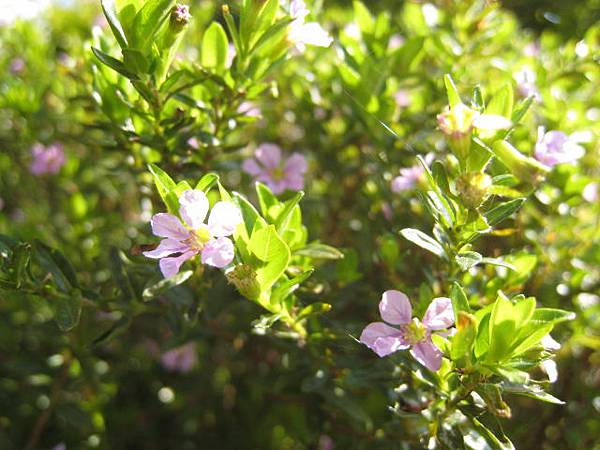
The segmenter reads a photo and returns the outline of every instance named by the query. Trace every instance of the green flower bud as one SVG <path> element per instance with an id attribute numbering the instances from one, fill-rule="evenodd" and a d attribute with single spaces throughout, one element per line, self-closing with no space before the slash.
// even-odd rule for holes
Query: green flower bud
<path id="1" fill-rule="evenodd" d="M 456 189 L 465 206 L 471 209 L 474 209 L 480 206 L 488 197 L 488 191 L 492 183 L 492 179 L 486 174 L 478 172 L 471 172 L 460 176 L 456 181 Z"/>
<path id="2" fill-rule="evenodd" d="M 246 264 L 241 264 L 236 266 L 226 274 L 229 283 L 233 284 L 243 296 L 251 300 L 257 300 L 260 295 L 260 285 L 256 279 L 257 275 L 253 268 Z"/>
<path id="3" fill-rule="evenodd" d="M 470 149 L 472 132 L 474 127 L 473 123 L 479 113 L 460 102 L 451 108 L 446 109 L 443 113 L 437 116 L 438 124 L 443 133 L 447 135 L 449 139 L 449 143 L 452 150 L 460 161 L 464 161 L 467 157 Z"/>
<path id="4" fill-rule="evenodd" d="M 525 156 L 505 140 L 501 141 L 497 141 L 493 144 L 492 149 L 495 155 L 511 172 L 514 175 L 522 181 L 535 185 L 542 181 L 550 169 L 533 158 Z"/>

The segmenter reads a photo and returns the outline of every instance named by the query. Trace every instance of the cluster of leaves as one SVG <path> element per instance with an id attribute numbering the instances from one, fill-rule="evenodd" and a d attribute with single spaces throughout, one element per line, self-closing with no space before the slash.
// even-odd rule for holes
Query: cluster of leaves
<path id="1" fill-rule="evenodd" d="M 536 37 L 495 1 L 394 2 L 308 2 L 312 17 L 337 35 L 332 49 L 307 49 L 302 56 L 293 50 L 288 33 L 293 21 L 288 1 L 245 0 L 222 6 L 215 2 L 190 2 L 189 14 L 172 0 L 109 0 L 46 13 L 44 27 L 35 21 L 0 27 L 0 145 L 0 271 L 0 360 L 0 448 L 52 447 L 64 440 L 68 448 L 179 447 L 329 448 L 333 439 L 337 448 L 514 448 L 587 448 L 595 446 L 598 381 L 600 287 L 599 202 L 586 200 L 586 188 L 598 180 L 598 26 L 581 28 L 567 40 L 550 29 Z M 191 262 L 175 277 L 163 279 L 154 262 L 140 255 L 151 240 L 148 223 L 153 212 L 178 213 L 178 196 L 190 187 L 205 191 L 211 201 L 232 200 L 242 212 L 243 222 L 233 236 L 237 257 L 224 273 Z M 446 356 L 439 373 L 428 372 L 405 351 L 381 360 L 351 339 L 375 316 L 379 294 L 388 288 L 407 291 L 418 316 L 436 295 L 452 298 L 457 333 L 433 339 Z M 239 169 L 248 143 L 277 142 L 285 149 L 304 150 L 310 162 L 306 191 L 275 196 L 262 182 L 249 191 L 250 180 Z M 538 124 L 568 133 L 586 131 L 586 156 L 576 165 L 560 165 L 550 171 L 532 158 Z M 68 160 L 58 176 L 35 178 L 28 172 L 31 144 L 64 142 Z M 458 107 L 472 117 L 488 115 L 510 121 L 509 128 L 466 127 L 462 136 L 445 134 L 436 117 Z M 389 185 L 398 168 L 416 164 L 425 173 L 414 190 L 392 195 Z M 197 363 L 188 373 L 173 373 L 160 356 L 192 343 Z M 537 368 L 555 359 L 559 368 L 558 382 L 550 384 Z M 518 74 L 527 68 L 537 93 L 523 93 Z M 543 346 L 549 332 L 563 345 L 558 351 Z M 250 100 L 263 117 L 251 117 L 241 105 Z M 467 102 L 458 92 L 473 92 Z"/>

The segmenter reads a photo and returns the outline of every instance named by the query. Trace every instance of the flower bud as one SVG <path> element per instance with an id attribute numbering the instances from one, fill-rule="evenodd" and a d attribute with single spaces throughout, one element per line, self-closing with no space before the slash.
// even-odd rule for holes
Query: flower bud
<path id="1" fill-rule="evenodd" d="M 236 266 L 226 274 L 229 283 L 233 284 L 243 296 L 251 300 L 257 300 L 260 294 L 260 286 L 256 278 L 257 274 L 252 267 L 246 264 L 241 264 Z"/>
<path id="2" fill-rule="evenodd" d="M 542 181 L 547 173 L 549 172 L 549 168 L 540 163 L 536 160 L 524 155 L 506 141 L 497 141 L 493 144 L 492 149 L 495 155 L 511 172 L 514 175 L 522 181 L 535 185 Z"/>
<path id="3" fill-rule="evenodd" d="M 464 204 L 466 206 L 470 209 L 474 209 L 480 206 L 485 201 L 488 196 L 488 190 L 492 183 L 491 177 L 486 174 L 478 172 L 472 172 L 461 175 L 456 182 L 456 188 L 460 197 Z"/>
<path id="4" fill-rule="evenodd" d="M 437 116 L 438 124 L 443 133 L 449 137 L 449 143 L 452 150 L 460 161 L 464 161 L 467 157 L 470 149 L 471 141 L 471 136 L 474 125 L 474 121 L 479 114 L 478 112 L 468 107 L 461 102 L 450 108 L 446 109 L 443 113 Z"/>

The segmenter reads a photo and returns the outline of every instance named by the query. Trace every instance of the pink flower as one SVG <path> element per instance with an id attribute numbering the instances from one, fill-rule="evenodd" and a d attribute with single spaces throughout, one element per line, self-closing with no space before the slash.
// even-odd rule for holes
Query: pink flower
<path id="1" fill-rule="evenodd" d="M 582 195 L 583 199 L 591 203 L 596 202 L 600 198 L 599 191 L 600 191 L 598 182 L 591 182 L 586 185 L 583 190 Z"/>
<path id="2" fill-rule="evenodd" d="M 400 175 L 394 178 L 391 183 L 391 189 L 393 193 L 398 193 L 413 189 L 423 176 L 425 172 L 421 164 L 419 163 L 407 168 L 400 168 Z M 432 153 L 428 153 L 425 157 L 425 161 L 428 166 L 433 162 L 434 156 Z"/>
<path id="3" fill-rule="evenodd" d="M 400 108 L 405 108 L 409 106 L 410 106 L 411 102 L 410 95 L 409 91 L 405 89 L 400 89 L 394 94 L 394 98 L 396 105 Z"/>
<path id="4" fill-rule="evenodd" d="M 301 153 L 294 153 L 284 161 L 282 159 L 281 150 L 277 145 L 270 143 L 263 143 L 254 152 L 255 157 L 245 160 L 242 167 L 244 171 L 253 177 L 257 181 L 263 182 L 271 189 L 274 194 L 279 194 L 283 192 L 287 189 L 297 191 L 303 189 L 304 185 L 304 176 L 308 168 L 306 159 Z"/>
<path id="5" fill-rule="evenodd" d="M 10 71 L 12 75 L 17 75 L 22 73 L 26 67 L 26 64 L 24 59 L 20 57 L 15 57 L 11 62 L 9 67 L 9 71 Z"/>
<path id="6" fill-rule="evenodd" d="M 535 72 L 528 67 L 524 67 L 523 69 L 519 71 L 514 74 L 514 78 L 517 84 L 517 89 L 519 93 L 522 97 L 528 97 L 533 96 L 535 100 L 540 100 L 541 97 L 535 82 L 536 78 Z"/>
<path id="7" fill-rule="evenodd" d="M 451 300 L 444 297 L 434 298 L 426 311 L 422 323 L 416 318 L 412 318 L 412 309 L 408 298 L 404 293 L 394 290 L 389 290 L 383 293 L 379 308 L 381 316 L 385 322 L 398 326 L 398 328 L 390 326 L 383 322 L 375 322 L 368 325 L 361 334 L 360 341 L 371 349 L 381 357 L 386 356 L 399 350 L 409 349 L 414 358 L 430 370 L 437 371 L 441 367 L 442 353 L 433 343 L 431 336 L 434 332 L 447 329 L 454 323 L 454 318 Z"/>
<path id="8" fill-rule="evenodd" d="M 196 346 L 194 342 L 190 342 L 182 346 L 170 350 L 162 354 L 161 359 L 161 363 L 164 368 L 170 371 L 185 373 L 191 371 L 197 362 L 197 357 Z"/>
<path id="9" fill-rule="evenodd" d="M 34 175 L 38 176 L 46 174 L 57 174 L 65 162 L 65 157 L 63 147 L 59 144 L 55 144 L 45 147 L 40 144 L 35 144 L 31 150 L 33 160 L 30 166 L 30 172 Z"/>
<path id="10" fill-rule="evenodd" d="M 305 18 L 310 12 L 307 8 L 303 0 L 291 0 L 289 14 L 293 20 L 289 27 L 288 34 L 288 38 L 296 47 L 298 51 L 303 52 L 307 45 L 326 47 L 330 46 L 333 40 L 325 30 L 318 23 L 314 22 L 305 23 Z"/>
<path id="11" fill-rule="evenodd" d="M 319 438 L 318 446 L 318 450 L 333 450 L 335 449 L 335 445 L 333 439 L 329 436 L 325 434 L 321 434 Z"/>
<path id="12" fill-rule="evenodd" d="M 546 133 L 543 127 L 538 127 L 538 139 L 535 148 L 534 156 L 537 160 L 548 167 L 552 167 L 557 164 L 568 163 L 574 163 L 585 154 L 584 148 L 579 145 L 562 132 L 553 130 Z"/>
<path id="13" fill-rule="evenodd" d="M 190 189 L 183 192 L 179 199 L 180 208 L 179 213 L 184 223 L 174 215 L 166 213 L 160 213 L 153 216 L 151 222 L 153 234 L 164 238 L 155 250 L 142 253 L 147 257 L 159 259 L 159 264 L 162 274 L 167 278 L 177 274 L 182 264 L 200 253 L 202 263 L 218 268 L 222 268 L 230 264 L 234 257 L 234 244 L 227 236 L 232 235 L 236 228 L 242 221 L 242 216 L 238 208 L 232 202 L 220 201 L 213 206 L 206 225 L 204 221 L 209 209 L 209 202 L 203 191 Z M 180 254 L 177 256 L 169 255 Z"/>
<path id="14" fill-rule="evenodd" d="M 261 116 L 261 111 L 254 103 L 249 101 L 245 101 L 240 104 L 237 110 L 238 113 L 241 114 L 245 115 L 249 117 L 253 117 L 256 118 Z"/>

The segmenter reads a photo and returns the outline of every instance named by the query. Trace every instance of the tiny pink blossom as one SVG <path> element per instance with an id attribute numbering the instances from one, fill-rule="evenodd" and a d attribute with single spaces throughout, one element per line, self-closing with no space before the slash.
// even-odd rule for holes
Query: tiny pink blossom
<path id="1" fill-rule="evenodd" d="M 55 144 L 45 147 L 40 144 L 36 144 L 31 148 L 32 162 L 30 166 L 30 172 L 34 175 L 38 176 L 46 174 L 57 174 L 65 162 L 65 157 L 63 147 L 59 144 Z"/>
<path id="2" fill-rule="evenodd" d="M 194 342 L 190 342 L 186 344 L 163 353 L 160 358 L 162 366 L 166 369 L 170 371 L 184 373 L 190 372 L 197 363 L 197 357 L 196 346 Z"/>
<path id="3" fill-rule="evenodd" d="M 394 94 L 394 98 L 396 105 L 400 108 L 405 108 L 409 106 L 410 106 L 411 102 L 410 94 L 408 90 L 404 89 L 400 89 Z"/>
<path id="4" fill-rule="evenodd" d="M 244 161 L 242 167 L 244 171 L 250 175 L 257 181 L 264 183 L 271 189 L 274 194 L 279 194 L 287 190 L 298 191 L 304 188 L 304 176 L 308 168 L 306 159 L 301 153 L 293 153 L 285 160 L 282 159 L 281 150 L 276 144 L 268 143 L 263 143 L 255 150 L 254 154 L 255 158 L 250 158 Z"/>
<path id="5" fill-rule="evenodd" d="M 395 34 L 390 37 L 390 39 L 388 43 L 388 50 L 391 51 L 395 50 L 401 47 L 405 43 L 406 39 L 400 34 Z"/>
<path id="6" fill-rule="evenodd" d="M 535 100 L 540 100 L 541 96 L 536 85 L 536 77 L 535 73 L 530 68 L 526 67 L 519 71 L 514 74 L 514 78 L 517 84 L 517 89 L 519 93 L 522 97 L 528 97 L 533 96 Z"/>
<path id="7" fill-rule="evenodd" d="M 237 110 L 238 113 L 241 114 L 245 115 L 249 117 L 253 117 L 256 118 L 261 117 L 261 110 L 254 103 L 249 101 L 245 101 L 240 104 Z"/>
<path id="8" fill-rule="evenodd" d="M 441 334 L 454 323 L 454 317 L 451 300 L 444 297 L 434 298 L 425 313 L 422 322 L 416 318 L 412 318 L 412 309 L 409 299 L 404 293 L 394 290 L 389 290 L 383 293 L 379 308 L 382 319 L 386 322 L 375 322 L 366 326 L 361 335 L 360 341 L 374 351 L 378 356 L 383 357 L 400 350 L 409 349 L 415 359 L 430 370 L 437 371 L 441 367 L 442 353 L 434 344 L 431 338 L 432 334 Z M 399 326 L 395 328 L 386 323 Z"/>
<path id="9" fill-rule="evenodd" d="M 391 183 L 391 188 L 392 192 L 397 193 L 403 192 L 414 188 L 424 175 L 425 171 L 421 164 L 418 163 L 410 167 L 400 169 L 400 175 L 394 178 Z M 428 166 L 433 162 L 434 156 L 431 152 L 425 156 L 425 160 Z"/>
<path id="10" fill-rule="evenodd" d="M 318 448 L 318 450 L 333 450 L 335 449 L 335 445 L 333 440 L 329 435 L 323 434 L 319 437 Z"/>
<path id="11" fill-rule="evenodd" d="M 208 218 L 208 224 L 204 223 L 209 209 L 209 202 L 203 191 L 190 189 L 183 192 L 179 199 L 180 208 L 179 213 L 184 222 L 174 215 L 166 213 L 155 214 L 151 220 L 153 235 L 164 238 L 154 250 L 142 253 L 147 257 L 159 259 L 159 264 L 162 274 L 167 278 L 173 276 L 178 273 L 181 266 L 184 262 L 199 254 L 203 263 L 218 268 L 222 268 L 230 264 L 234 257 L 234 243 L 226 236 L 231 236 L 242 221 L 242 217 L 238 207 L 232 203 L 225 201 L 219 201 L 213 207 Z"/>
<path id="12" fill-rule="evenodd" d="M 10 62 L 9 71 L 10 71 L 12 75 L 19 75 L 25 70 L 26 66 L 25 60 L 21 57 L 16 57 Z"/>
<path id="13" fill-rule="evenodd" d="M 563 132 L 554 130 L 546 133 L 543 127 L 538 127 L 538 139 L 536 143 L 534 155 L 537 160 L 543 164 L 549 167 L 559 164 L 568 163 L 573 164 L 585 154 L 585 149 L 571 139 Z"/>
<path id="14" fill-rule="evenodd" d="M 600 197 L 600 188 L 599 183 L 595 182 L 591 182 L 586 185 L 583 190 L 582 195 L 583 199 L 588 202 L 593 203 L 597 201 Z"/>

